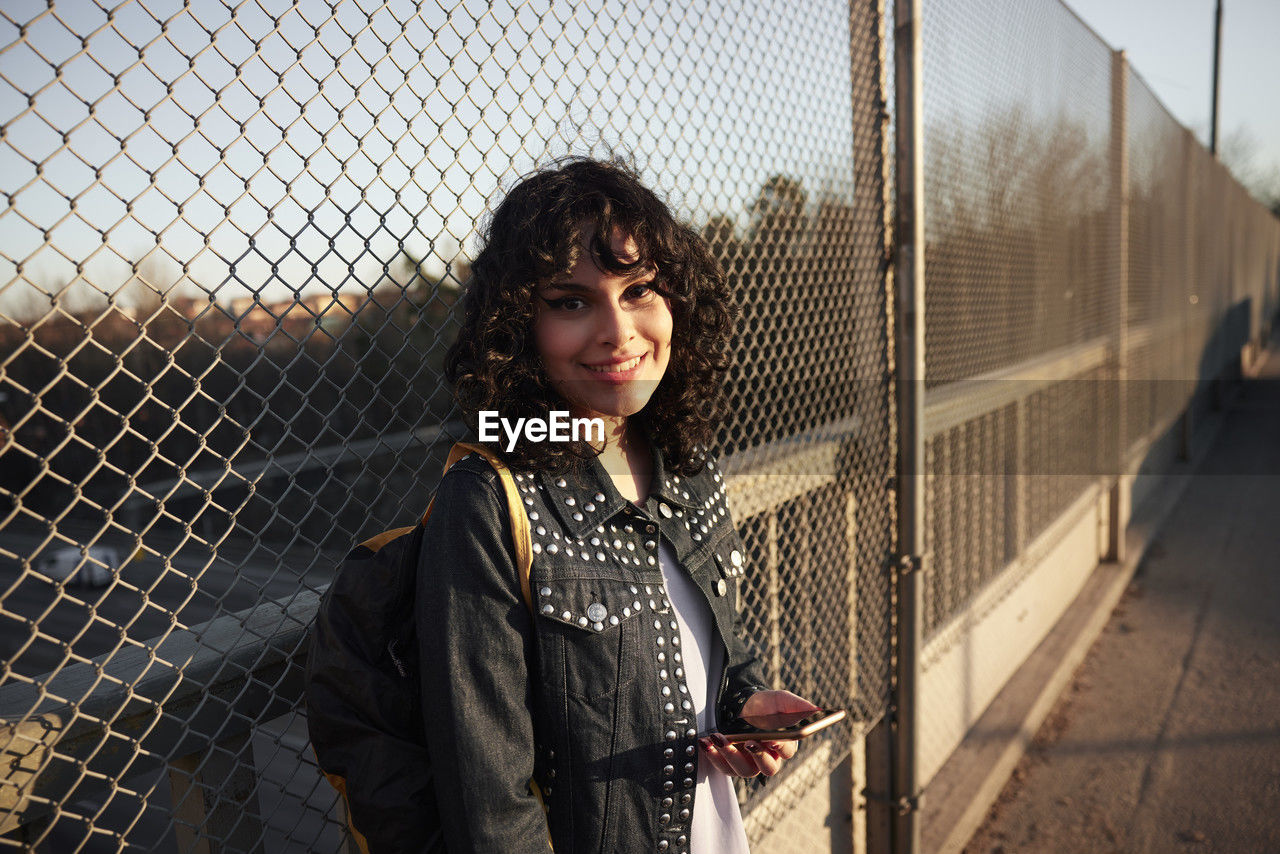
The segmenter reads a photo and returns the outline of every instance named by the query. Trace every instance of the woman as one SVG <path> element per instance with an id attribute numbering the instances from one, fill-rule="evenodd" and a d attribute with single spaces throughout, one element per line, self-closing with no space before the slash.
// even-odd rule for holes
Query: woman
<path id="1" fill-rule="evenodd" d="M 495 210 L 465 298 L 465 322 L 445 368 L 463 409 L 472 417 L 485 410 L 505 419 L 547 419 L 557 409 L 604 424 L 603 438 L 560 443 L 520 437 L 504 456 L 523 497 L 532 532 L 532 613 L 521 597 L 505 501 L 496 471 L 478 455 L 462 460 L 443 479 L 422 541 L 416 610 L 425 728 L 445 840 L 450 851 L 547 851 L 548 833 L 555 851 L 745 852 L 747 846 L 731 776 L 773 775 L 795 751 L 794 741 L 729 745 L 716 732 L 718 722 L 734 716 L 816 708 L 789 692 L 767 690 L 742 634 L 737 609 L 744 551 L 729 517 L 722 474 L 703 449 L 713 438 L 732 317 L 725 280 L 702 241 L 621 163 L 573 159 L 522 180 Z"/>

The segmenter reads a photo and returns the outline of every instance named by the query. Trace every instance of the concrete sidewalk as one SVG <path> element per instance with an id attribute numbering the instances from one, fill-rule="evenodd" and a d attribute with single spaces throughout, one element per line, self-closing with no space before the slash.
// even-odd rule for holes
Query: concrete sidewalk
<path id="1" fill-rule="evenodd" d="M 1160 531 L 1108 623 L 965 850 L 969 852 L 1155 852 L 1178 851 L 1280 852 L 1280 353 L 1274 340 L 1264 363 L 1232 403 L 1216 441 Z"/>

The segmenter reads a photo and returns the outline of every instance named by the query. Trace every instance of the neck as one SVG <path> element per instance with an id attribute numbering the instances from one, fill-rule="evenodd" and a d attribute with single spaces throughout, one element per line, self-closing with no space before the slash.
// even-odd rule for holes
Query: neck
<path id="1" fill-rule="evenodd" d="M 605 443 L 594 445 L 598 452 L 598 460 L 612 479 L 616 488 L 624 498 L 637 503 L 643 502 L 648 494 L 652 471 L 649 441 L 638 427 L 628 425 L 627 418 L 606 420 Z"/>

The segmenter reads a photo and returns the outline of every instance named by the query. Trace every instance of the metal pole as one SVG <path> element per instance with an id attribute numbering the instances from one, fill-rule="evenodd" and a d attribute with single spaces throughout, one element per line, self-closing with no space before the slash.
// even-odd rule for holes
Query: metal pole
<path id="1" fill-rule="evenodd" d="M 896 393 L 899 458 L 897 504 L 899 555 L 897 566 L 896 657 L 894 703 L 893 793 L 897 807 L 893 825 L 893 850 L 899 854 L 912 854 L 920 850 L 917 696 L 921 645 L 922 583 L 924 544 L 924 470 L 923 417 L 925 364 L 924 341 L 924 264 L 925 258 L 922 96 L 921 0 L 895 0 L 895 49 L 896 165 L 897 193 L 895 320 L 897 385 Z"/>
<path id="2" fill-rule="evenodd" d="M 1114 443 L 1108 462 L 1114 466 L 1108 501 L 1108 541 L 1105 559 L 1117 563 L 1124 561 L 1128 511 L 1124 485 L 1128 444 L 1128 380 L 1129 232 L 1128 65 L 1125 51 L 1119 50 L 1112 53 L 1110 182 L 1113 217 L 1111 228 L 1116 247 L 1115 265 L 1110 297 L 1113 302 L 1114 389 L 1112 414 L 1115 420 Z M 1108 404 L 1106 397 L 1100 403 Z"/>
<path id="3" fill-rule="evenodd" d="M 1222 15 L 1222 0 L 1217 0 L 1215 16 L 1212 86 L 1211 122 L 1210 135 L 1210 151 L 1216 159 L 1218 152 L 1219 112 L 1220 86 L 1220 74 Z"/>

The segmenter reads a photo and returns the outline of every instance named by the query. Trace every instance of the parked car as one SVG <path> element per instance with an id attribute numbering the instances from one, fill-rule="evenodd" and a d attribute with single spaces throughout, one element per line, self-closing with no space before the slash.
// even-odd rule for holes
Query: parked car
<path id="1" fill-rule="evenodd" d="M 94 545 L 83 551 L 77 547 L 61 547 L 39 558 L 36 565 L 37 572 L 53 580 L 96 587 L 104 586 L 111 581 L 122 564 L 117 550 L 112 546 Z"/>

